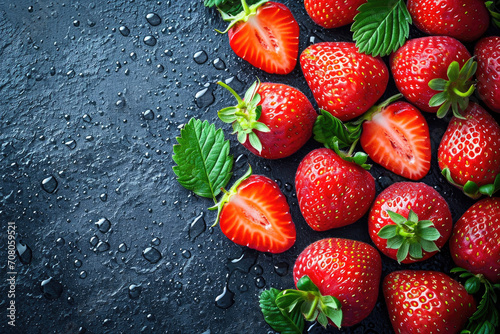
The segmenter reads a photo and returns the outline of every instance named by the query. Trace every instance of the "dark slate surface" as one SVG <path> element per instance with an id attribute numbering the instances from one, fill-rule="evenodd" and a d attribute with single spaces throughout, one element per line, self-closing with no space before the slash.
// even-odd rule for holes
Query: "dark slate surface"
<path id="1" fill-rule="evenodd" d="M 351 226 L 322 233 L 312 232 L 300 214 L 293 186 L 295 171 L 302 157 L 318 145 L 312 141 L 290 158 L 274 161 L 261 160 L 251 155 L 230 136 L 230 127 L 217 120 L 216 110 L 235 103 L 230 94 L 214 84 L 219 80 L 229 80 L 240 93 L 258 76 L 263 81 L 282 82 L 299 88 L 313 100 L 298 66 L 291 75 L 283 76 L 270 75 L 257 70 L 234 55 L 228 45 L 227 38 L 213 31 L 225 27 L 216 11 L 204 8 L 201 1 L 0 1 L 0 79 L 1 155 L 0 212 L 2 219 L 0 260 L 3 277 L 7 270 L 7 222 L 14 222 L 18 233 L 16 304 L 16 330 L 7 325 L 8 286 L 3 278 L 0 308 L 2 333 L 273 333 L 264 321 L 258 307 L 258 294 L 267 287 L 288 288 L 293 286 L 291 270 L 296 256 L 312 241 L 331 236 L 351 238 L 370 242 L 366 228 L 366 217 Z M 224 237 L 218 227 L 210 228 L 216 213 L 207 210 L 212 201 L 196 197 L 177 184 L 173 171 L 172 148 L 181 126 L 193 117 L 210 121 L 223 128 L 231 141 L 231 151 L 236 159 L 235 178 L 241 175 L 249 162 L 257 173 L 276 179 L 289 201 L 298 232 L 297 242 L 290 251 L 279 255 L 264 254 L 237 246 Z M 473 202 L 443 181 L 436 164 L 436 150 L 447 120 L 437 120 L 434 115 L 426 114 L 431 130 L 434 165 L 423 181 L 435 187 L 449 202 L 455 222 Z M 328 31 L 316 27 L 306 15 L 301 1 L 287 1 L 301 28 L 300 51 L 313 42 L 350 40 L 349 27 Z M 382 295 L 372 314 L 359 325 L 343 329 L 343 333 L 391 333 Z M 452 267 L 446 246 L 441 253 L 422 264 L 401 267 L 384 257 L 384 274 L 399 268 L 421 268 L 447 271 Z M 372 171 L 379 191 L 402 178 L 375 166 Z M 337 329 L 324 330 L 313 324 L 309 333 L 338 333 Z M 395 92 L 392 82 L 385 98 Z"/>

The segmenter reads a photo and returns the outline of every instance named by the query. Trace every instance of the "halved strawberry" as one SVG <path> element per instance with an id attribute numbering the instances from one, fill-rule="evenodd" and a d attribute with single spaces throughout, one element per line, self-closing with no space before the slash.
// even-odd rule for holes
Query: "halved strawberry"
<path id="1" fill-rule="evenodd" d="M 267 177 L 260 175 L 252 175 L 251 167 L 247 173 L 234 184 L 230 191 L 226 193 L 218 204 L 210 209 L 219 209 L 218 219 L 222 232 L 230 239 L 237 244 L 264 252 L 281 253 L 293 246 L 296 238 L 296 230 L 290 212 L 289 206 L 285 197 L 275 182 Z"/>
<path id="2" fill-rule="evenodd" d="M 231 48 L 238 56 L 247 61 L 254 66 L 269 73 L 280 74 L 288 74 L 294 69 L 297 61 L 299 40 L 299 26 L 293 15 L 287 6 L 283 4 L 265 0 L 261 1 L 253 5 L 248 6 L 245 0 L 242 0 L 243 11 L 237 15 L 229 15 L 221 11 L 222 19 L 231 22 L 227 30 Z"/>

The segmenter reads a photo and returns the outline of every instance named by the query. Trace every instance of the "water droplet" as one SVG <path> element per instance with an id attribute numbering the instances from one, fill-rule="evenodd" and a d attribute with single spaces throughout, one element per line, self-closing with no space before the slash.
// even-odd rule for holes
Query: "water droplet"
<path id="1" fill-rule="evenodd" d="M 44 179 L 43 179 L 41 183 L 42 189 L 48 193 L 52 193 L 57 189 L 58 183 L 58 182 L 54 176 L 50 176 Z"/>
<path id="2" fill-rule="evenodd" d="M 183 286 L 183 284 L 181 282 L 177 281 L 174 283 L 174 289 L 179 290 L 181 290 Z"/>
<path id="3" fill-rule="evenodd" d="M 73 24 L 75 27 L 79 27 L 80 25 L 80 21 L 79 20 L 75 20 L 74 19 Z"/>
<path id="4" fill-rule="evenodd" d="M 78 259 L 74 261 L 74 264 L 76 268 L 80 268 L 82 265 L 83 264 L 81 260 Z"/>
<path id="5" fill-rule="evenodd" d="M 235 259 L 230 259 L 230 260 L 227 264 L 228 269 L 232 272 L 235 270 L 239 270 L 246 273 L 249 273 L 251 268 L 255 265 L 256 261 L 257 261 L 258 253 L 247 250 L 242 253 L 242 254 L 239 258 Z"/>
<path id="6" fill-rule="evenodd" d="M 64 245 L 65 243 L 65 242 L 64 238 L 60 237 L 56 239 L 56 245 L 60 247 Z"/>
<path id="7" fill-rule="evenodd" d="M 161 239 L 160 239 L 156 237 L 151 241 L 151 243 L 152 245 L 157 246 L 161 244 Z"/>
<path id="8" fill-rule="evenodd" d="M 130 29 L 128 27 L 124 26 L 120 26 L 119 28 L 119 32 L 125 37 L 129 36 L 130 34 Z"/>
<path id="9" fill-rule="evenodd" d="M 21 263 L 26 264 L 30 264 L 32 259 L 32 251 L 30 247 L 28 245 L 24 244 L 20 241 L 16 243 L 16 249 L 17 255 Z"/>
<path id="10" fill-rule="evenodd" d="M 206 52 L 202 50 L 197 52 L 193 55 L 193 57 L 194 61 L 199 64 L 203 64 L 204 63 L 208 60 L 208 56 Z"/>
<path id="11" fill-rule="evenodd" d="M 240 292 L 244 292 L 248 291 L 249 288 L 248 285 L 243 283 L 244 284 L 241 284 L 238 288 L 238 289 Z"/>
<path id="12" fill-rule="evenodd" d="M 75 149 L 77 145 L 77 142 L 75 140 L 71 139 L 70 139 L 68 140 L 64 143 L 70 150 L 71 150 Z"/>
<path id="13" fill-rule="evenodd" d="M 162 64 L 158 64 L 156 68 L 157 68 L 157 72 L 160 73 L 164 72 L 165 69 L 163 65 Z"/>
<path id="14" fill-rule="evenodd" d="M 183 250 L 181 254 L 183 257 L 187 259 L 191 258 L 191 252 L 188 250 Z"/>
<path id="15" fill-rule="evenodd" d="M 118 247 L 118 251 L 122 253 L 126 252 L 128 249 L 127 245 L 125 243 L 121 243 Z"/>
<path id="16" fill-rule="evenodd" d="M 235 76 L 232 76 L 223 81 L 234 90 L 237 92 L 243 92 L 244 88 L 245 88 L 245 84 Z"/>
<path id="17" fill-rule="evenodd" d="M 235 160 L 235 167 L 236 169 L 240 169 L 246 166 L 248 162 L 248 156 L 245 154 L 240 154 Z"/>
<path id="18" fill-rule="evenodd" d="M 227 309 L 233 305 L 234 303 L 234 293 L 228 289 L 227 284 L 224 287 L 224 288 L 222 293 L 216 297 L 215 302 L 216 306 L 222 309 Z"/>
<path id="19" fill-rule="evenodd" d="M 137 54 L 135 52 L 131 52 L 129 56 L 130 56 L 131 59 L 135 61 L 137 58 Z"/>
<path id="20" fill-rule="evenodd" d="M 102 202 L 106 202 L 108 197 L 109 196 L 105 193 L 102 193 L 99 197 Z"/>
<path id="21" fill-rule="evenodd" d="M 154 118 L 154 113 L 151 109 L 147 109 L 149 110 L 144 111 L 142 117 L 146 120 L 153 120 Z"/>
<path id="22" fill-rule="evenodd" d="M 151 46 L 155 46 L 157 42 L 156 38 L 154 36 L 150 35 L 147 36 L 143 38 L 145 39 L 143 41 L 146 45 Z"/>
<path id="23" fill-rule="evenodd" d="M 284 187 L 286 191 L 290 192 L 291 191 L 293 190 L 293 185 L 291 183 L 287 182 L 286 182 Z"/>
<path id="24" fill-rule="evenodd" d="M 49 277 L 49 278 L 41 282 L 41 289 L 44 297 L 50 300 L 56 299 L 60 297 L 63 291 L 63 285 L 52 277 Z"/>
<path id="25" fill-rule="evenodd" d="M 132 284 L 131 284 L 128 289 L 128 293 L 130 298 L 132 299 L 136 299 L 139 298 L 142 291 L 142 287 L 140 285 Z"/>
<path id="26" fill-rule="evenodd" d="M 94 235 L 94 236 L 90 238 L 89 242 L 92 247 L 98 246 L 96 245 L 99 243 L 99 239 L 98 237 Z"/>
<path id="27" fill-rule="evenodd" d="M 156 248 L 152 247 L 149 247 L 145 249 L 142 254 L 145 259 L 151 263 L 154 264 L 161 260 L 162 256 L 161 254 Z"/>
<path id="28" fill-rule="evenodd" d="M 146 19 L 150 25 L 155 26 L 157 26 L 161 24 L 161 19 L 159 15 L 155 13 L 149 13 L 146 15 Z"/>
<path id="29" fill-rule="evenodd" d="M 111 226 L 111 222 L 108 219 L 104 218 L 100 218 L 95 224 L 100 232 L 105 233 L 107 233 L 109 230 Z"/>
<path id="30" fill-rule="evenodd" d="M 258 265 L 253 266 L 251 269 L 252 273 L 257 276 L 261 276 L 263 273 L 264 272 L 262 266 L 261 266 L 257 264 Z"/>
<path id="31" fill-rule="evenodd" d="M 264 288 L 266 284 L 265 279 L 262 277 L 256 277 L 255 280 L 255 284 L 257 288 Z"/>
<path id="32" fill-rule="evenodd" d="M 207 87 L 196 93 L 195 98 L 196 105 L 200 108 L 205 108 L 212 104 L 215 100 L 215 98 L 212 91 L 209 87 Z"/>
<path id="33" fill-rule="evenodd" d="M 109 250 L 110 246 L 109 243 L 108 243 L 104 241 L 99 241 L 96 247 L 96 251 L 99 252 L 104 252 L 108 250 Z"/>
<path id="34" fill-rule="evenodd" d="M 87 123 L 91 123 L 92 119 L 90 115 L 86 114 L 84 114 L 82 118 L 83 118 L 83 121 Z"/>
<path id="35" fill-rule="evenodd" d="M 32 13 L 34 10 L 33 6 L 29 6 L 28 8 L 28 12 Z"/>
<path id="36" fill-rule="evenodd" d="M 72 70 L 69 70 L 66 74 L 70 79 L 75 77 L 76 73 L 75 71 L 71 69 Z"/>
<path id="37" fill-rule="evenodd" d="M 216 58 L 213 62 L 214 67 L 219 70 L 224 70 L 226 67 L 226 65 L 222 59 L 218 58 Z"/>
<path id="38" fill-rule="evenodd" d="M 274 270 L 276 273 L 277 274 L 282 277 L 287 275 L 288 273 L 289 268 L 289 264 L 285 262 L 280 262 L 274 265 Z"/>
<path id="39" fill-rule="evenodd" d="M 81 279 L 85 279 L 87 276 L 87 272 L 85 271 L 81 271 L 79 275 L 79 276 Z"/>
<path id="40" fill-rule="evenodd" d="M 192 220 L 189 226 L 189 236 L 190 240 L 194 240 L 201 234 L 206 230 L 206 223 L 203 217 L 203 212 L 202 212 Z"/>

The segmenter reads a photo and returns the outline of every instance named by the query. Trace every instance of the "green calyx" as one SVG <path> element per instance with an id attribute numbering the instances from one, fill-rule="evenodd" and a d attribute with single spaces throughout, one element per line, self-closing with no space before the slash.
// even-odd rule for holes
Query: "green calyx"
<path id="1" fill-rule="evenodd" d="M 472 78 L 476 71 L 477 67 L 477 63 L 471 57 L 463 66 L 461 70 L 458 61 L 453 61 L 449 66 L 447 72 L 448 80 L 437 78 L 431 80 L 428 84 L 430 88 L 439 92 L 430 99 L 429 104 L 430 107 L 439 107 L 437 114 L 437 118 L 444 118 L 451 106 L 453 113 L 457 118 L 464 119 L 460 112 L 466 109 L 469 103 L 469 98 L 475 90 L 475 85 Z"/>
<path id="2" fill-rule="evenodd" d="M 226 189 L 220 189 L 222 190 L 224 194 L 218 203 L 217 202 L 214 206 L 207 208 L 212 211 L 217 210 L 218 210 L 218 212 L 215 223 L 211 226 L 213 227 L 217 225 L 224 205 L 228 202 L 232 196 L 236 194 L 241 183 L 252 175 L 252 169 L 250 165 L 246 173 L 235 182 L 229 191 L 224 190 Z"/>
<path id="3" fill-rule="evenodd" d="M 423 258 L 423 251 L 430 253 L 439 250 L 434 241 L 436 241 L 441 235 L 434 225 L 432 221 L 428 220 L 423 220 L 419 221 L 416 213 L 411 209 L 407 218 L 390 210 L 386 210 L 394 224 L 389 224 L 380 229 L 378 236 L 383 239 L 387 239 L 387 248 L 392 249 L 397 249 L 397 261 L 400 263 L 408 257 L 417 260 Z"/>
<path id="4" fill-rule="evenodd" d="M 485 4 L 490 14 L 493 24 L 500 28 L 500 0 L 496 0 L 494 1 L 486 1 Z"/>
<path id="5" fill-rule="evenodd" d="M 463 268 L 457 267 L 451 270 L 452 273 L 460 273 L 459 277 L 465 279 L 464 287 L 468 293 L 473 295 L 478 293 L 482 293 L 480 301 L 474 314 L 469 318 L 467 326 L 461 333 L 484 334 L 493 334 L 500 323 L 499 306 L 499 300 L 496 293 L 500 291 L 500 283 L 493 284 L 489 281 L 481 274 L 474 274 Z"/>
<path id="6" fill-rule="evenodd" d="M 327 295 L 323 297 L 318 288 L 306 274 L 297 283 L 297 290 L 293 289 L 289 289 L 281 291 L 274 289 L 264 291 L 260 297 L 260 307 L 266 321 L 273 329 L 281 333 L 303 333 L 304 321 L 316 321 L 326 328 L 330 319 L 340 329 L 343 318 L 340 301 L 335 297 Z"/>
<path id="7" fill-rule="evenodd" d="M 481 195 L 485 195 L 491 197 L 493 196 L 493 194 L 500 190 L 500 174 L 497 174 L 493 182 L 494 183 L 478 186 L 474 181 L 468 180 L 463 186 L 454 181 L 449 168 L 445 167 L 441 172 L 441 173 L 446 179 L 449 183 L 453 185 L 462 190 L 464 194 L 473 199 L 478 199 Z"/>
<path id="8" fill-rule="evenodd" d="M 247 90 L 243 100 L 231 87 L 220 81 L 217 83 L 231 92 L 238 102 L 238 105 L 221 109 L 218 113 L 219 118 L 224 122 L 232 125 L 233 129 L 233 133 L 237 134 L 238 141 L 243 144 L 248 139 L 252 147 L 260 153 L 262 150 L 262 145 L 254 130 L 262 132 L 270 132 L 269 127 L 263 123 L 258 121 L 262 112 L 262 106 L 260 105 L 261 97 L 257 92 L 261 81 L 257 81 Z"/>
<path id="9" fill-rule="evenodd" d="M 252 5 L 248 5 L 245 0 L 241 0 L 241 5 L 243 9 L 242 11 L 235 15 L 229 14 L 225 11 L 219 7 L 217 7 L 219 12 L 220 12 L 221 16 L 224 21 L 229 22 L 229 24 L 225 31 L 221 31 L 217 30 L 216 31 L 223 34 L 227 33 L 233 26 L 239 22 L 246 22 L 251 16 L 256 15 L 257 9 L 269 0 L 261 0 L 256 3 Z"/>

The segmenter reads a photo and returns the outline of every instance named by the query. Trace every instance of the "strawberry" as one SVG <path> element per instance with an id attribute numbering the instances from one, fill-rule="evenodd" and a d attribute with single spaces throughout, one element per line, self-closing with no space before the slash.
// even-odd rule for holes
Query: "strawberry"
<path id="1" fill-rule="evenodd" d="M 409 40 L 390 56 L 390 66 L 397 88 L 409 102 L 413 104 L 422 111 L 437 113 L 438 118 L 444 117 L 451 106 L 455 115 L 467 107 L 469 97 L 473 92 L 474 86 L 469 79 L 475 71 L 474 62 L 470 58 L 470 54 L 464 45 L 452 37 L 440 36 L 430 36 Z"/>
<path id="2" fill-rule="evenodd" d="M 474 50 L 474 54 L 477 60 L 478 66 L 476 74 L 477 82 L 477 90 L 480 97 L 491 110 L 500 113 L 500 36 L 493 36 L 481 39 L 476 45 Z"/>
<path id="3" fill-rule="evenodd" d="M 355 163 L 344 160 L 333 150 L 326 148 L 320 148 L 312 151 L 304 157 L 299 166 L 295 178 L 295 185 L 297 193 L 297 197 L 302 214 L 311 228 L 317 231 L 323 231 L 344 226 L 355 222 L 367 212 L 375 196 L 375 182 L 370 173 Z"/>
<path id="4" fill-rule="evenodd" d="M 243 11 L 236 15 L 228 14 L 220 10 L 223 20 L 231 22 L 225 32 L 227 32 L 231 49 L 240 57 L 248 62 L 252 65 L 266 72 L 276 74 L 288 74 L 295 68 L 298 56 L 299 34 L 299 26 L 292 13 L 286 5 L 272 1 L 262 0 L 250 6 L 246 2 L 245 0 L 241 0 Z"/>
<path id="5" fill-rule="evenodd" d="M 314 22 L 322 27 L 327 29 L 340 27 L 352 23 L 355 17 L 358 12 L 357 8 L 362 4 L 367 2 L 367 0 L 350 0 L 346 1 L 334 0 L 304 0 L 304 5 L 308 14 Z"/>
<path id="6" fill-rule="evenodd" d="M 403 263 L 410 263 L 425 260 L 432 256 L 447 242 L 452 230 L 452 218 L 450 210 L 446 201 L 438 192 L 431 187 L 423 183 L 405 182 L 399 182 L 393 184 L 380 193 L 375 200 L 369 214 L 368 223 L 369 234 L 375 245 L 380 251 L 389 257 Z"/>
<path id="7" fill-rule="evenodd" d="M 387 67 L 381 58 L 360 53 L 354 43 L 348 42 L 324 42 L 309 46 L 301 53 L 300 62 L 304 76 L 319 107 L 327 111 L 336 117 L 344 121 L 357 117 L 368 110 L 383 94 L 388 83 L 389 75 Z"/>
<path id="8" fill-rule="evenodd" d="M 441 35 L 453 37 L 462 41 L 474 41 L 484 34 L 489 26 L 489 14 L 484 1 L 480 0 L 428 0 L 424 1 L 418 0 L 408 0 L 407 6 L 413 22 L 418 29 L 430 35 Z"/>
<path id="9" fill-rule="evenodd" d="M 249 150 L 256 155 L 268 159 L 277 159 L 286 157 L 291 155 L 301 148 L 311 137 L 313 127 L 317 114 L 312 105 L 305 95 L 297 89 L 284 84 L 255 82 L 248 90 L 243 99 L 232 89 L 220 81 L 219 84 L 229 90 L 238 101 L 238 105 L 220 110 L 218 114 L 221 120 L 227 123 L 231 123 L 239 141 Z"/>
<path id="10" fill-rule="evenodd" d="M 438 150 L 438 165 L 449 182 L 463 190 L 465 194 L 473 198 L 478 198 L 482 194 L 491 195 L 500 188 L 500 126 L 488 112 L 476 103 L 471 103 L 465 111 L 462 119 L 456 117 L 452 118 L 441 140 Z"/>
<path id="11" fill-rule="evenodd" d="M 218 204 L 209 209 L 213 210 L 218 209 L 218 215 L 217 220 L 224 235 L 239 245 L 248 247 L 262 252 L 281 253 L 292 247 L 296 239 L 296 230 L 290 212 L 288 202 L 276 183 L 272 180 L 265 176 L 252 174 L 251 167 L 246 174 L 237 181 L 230 190 L 226 192 Z"/>
<path id="12" fill-rule="evenodd" d="M 493 198 L 485 198 L 472 205 L 461 217 L 456 223 L 453 229 L 453 233 L 450 239 L 450 250 L 453 260 L 457 266 L 464 268 L 474 274 L 481 274 L 493 283 L 500 283 L 500 198 L 495 197 Z"/>
<path id="13" fill-rule="evenodd" d="M 432 334 L 443 333 L 450 334 L 459 333 L 476 308 L 474 298 L 468 294 L 464 287 L 459 283 L 443 273 L 435 271 L 411 270 L 394 271 L 383 279 L 383 292 L 389 315 L 395 333 L 421 333 Z"/>

